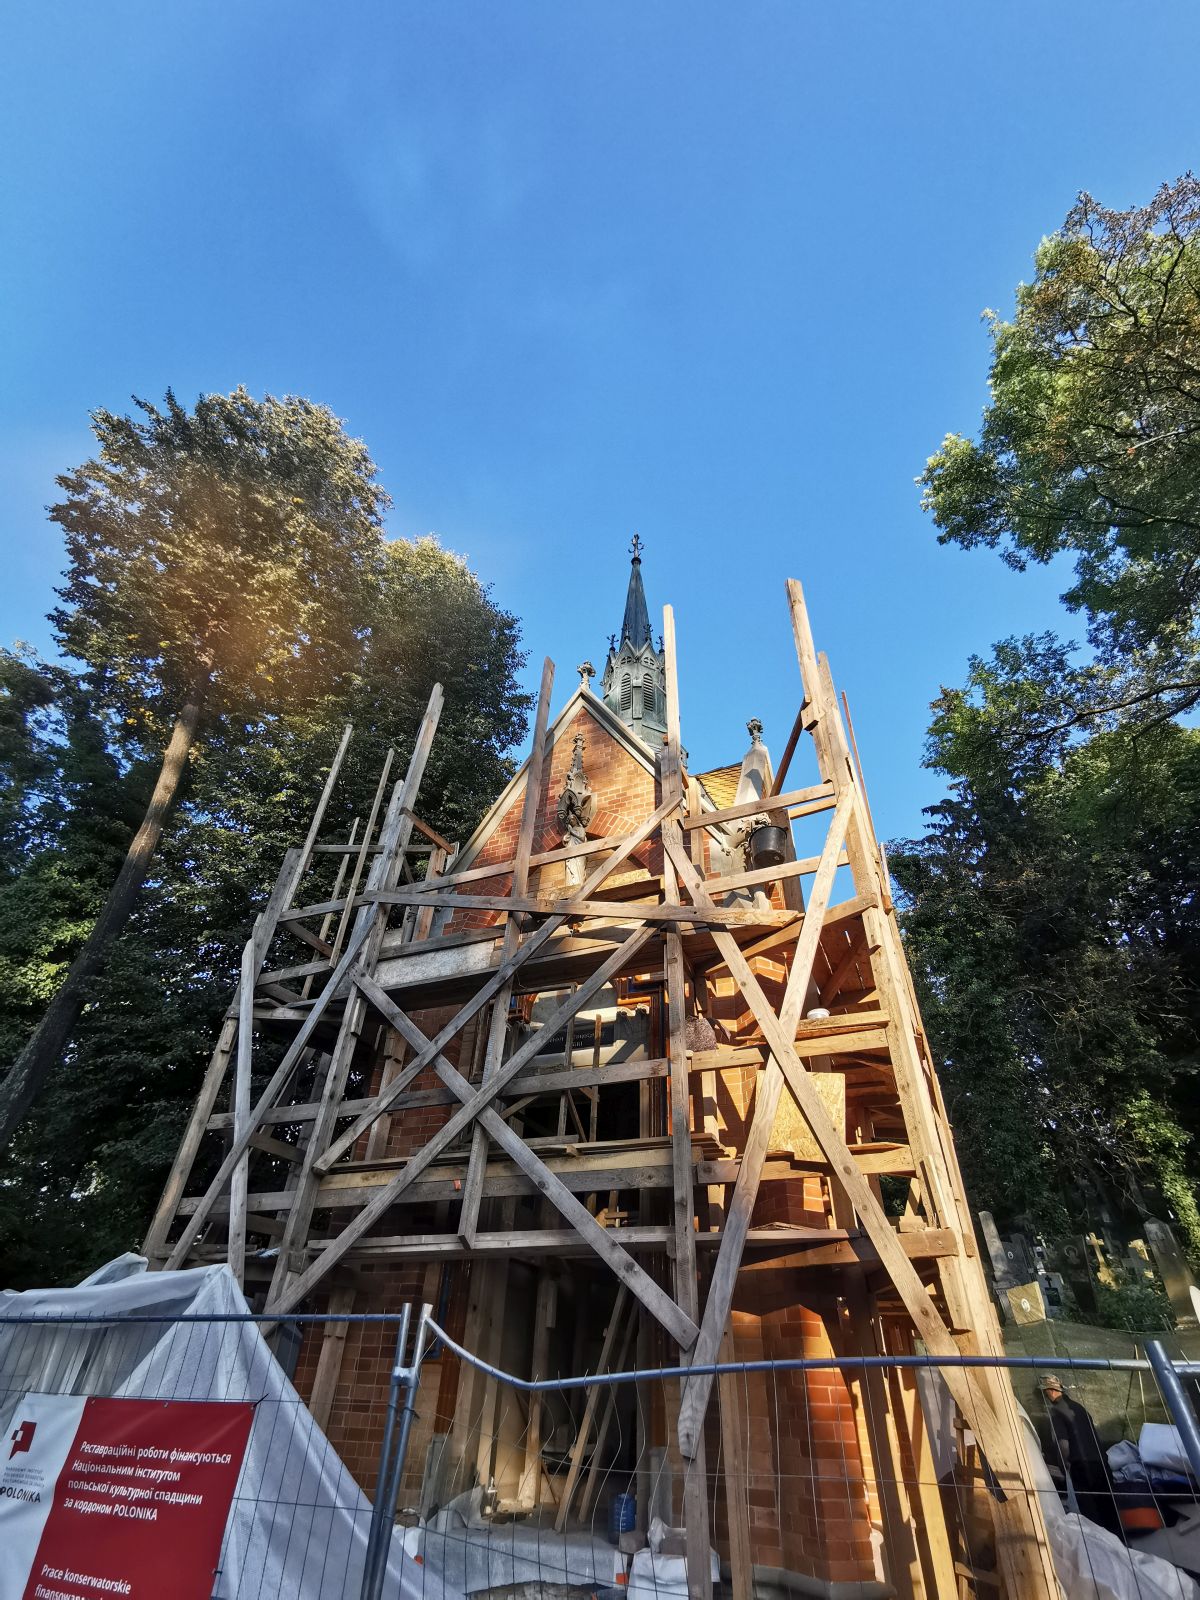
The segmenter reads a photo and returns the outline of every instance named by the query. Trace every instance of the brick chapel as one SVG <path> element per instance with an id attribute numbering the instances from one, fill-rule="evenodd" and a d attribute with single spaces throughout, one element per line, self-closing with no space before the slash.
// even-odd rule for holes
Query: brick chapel
<path id="1" fill-rule="evenodd" d="M 881 1521 L 871 1428 L 859 1381 L 828 1370 L 744 1376 L 720 1394 L 741 1445 L 739 1489 L 759 1592 L 882 1595 Z M 504 1258 L 402 1263 L 364 1258 L 317 1305 L 354 1311 L 394 1310 L 405 1301 L 429 1302 L 451 1335 L 508 1372 L 542 1377 L 594 1371 L 613 1303 L 614 1281 L 586 1251 L 552 1258 L 517 1244 Z M 652 627 L 635 540 L 620 630 L 611 636 L 602 674 L 584 661 L 578 684 L 549 726 L 533 850 L 549 854 L 568 842 L 628 834 L 656 809 L 666 713 L 663 648 Z M 633 1193 L 604 1181 L 603 1152 L 640 1140 L 651 1165 L 669 1130 L 664 1080 L 620 1081 L 621 1065 L 664 1056 L 664 981 L 661 969 L 619 978 L 538 1053 L 548 1070 L 612 1064 L 612 1086 L 524 1100 L 516 1112 L 524 1139 L 542 1151 L 592 1163 L 597 1185 L 580 1196 L 605 1226 L 619 1231 L 654 1221 L 655 1189 Z M 552 1517 L 585 1395 L 577 1391 L 544 1408 L 531 1454 L 529 1413 L 519 1400 L 441 1351 L 425 1365 L 399 1513 L 425 1513 L 475 1487 L 498 1514 Z M 723 1355 L 735 1360 L 853 1353 L 847 1304 L 834 1275 L 774 1265 L 769 1255 L 741 1269 Z M 392 1351 L 384 1329 L 358 1326 L 306 1338 L 295 1381 L 337 1450 L 368 1493 L 372 1490 Z M 681 1520 L 679 1476 L 663 1395 L 645 1386 L 622 1392 L 604 1442 L 599 1488 L 583 1512 L 602 1522 L 613 1489 L 635 1493 L 639 1523 Z M 748 1129 L 757 1069 L 732 1066 L 699 1079 L 691 1097 L 692 1139 L 698 1148 L 697 1237 L 719 1230 L 730 1183 L 722 1162 L 737 1158 Z M 753 1226 L 830 1225 L 829 1183 L 813 1171 L 807 1125 L 784 1096 Z M 437 1078 L 427 1070 L 403 1116 L 382 1117 L 355 1149 L 361 1163 L 399 1166 L 450 1113 L 436 1094 Z M 771 793 L 772 765 L 759 722 L 749 721 L 749 747 L 729 765 L 692 776 L 702 809 L 723 810 Z M 754 1027 L 734 987 L 714 965 L 694 972 L 696 1049 L 737 1045 Z M 522 765 L 454 859 L 455 870 L 512 862 L 527 775 Z M 671 1363 L 679 1357 L 659 1328 L 631 1300 L 614 1350 L 621 1369 Z M 730 1454 L 715 1391 L 706 1426 L 711 1537 L 720 1557 L 729 1557 L 730 1504 L 713 1465 Z M 494 1225 L 517 1230 L 544 1226 L 544 1204 L 532 1186 L 515 1179 L 486 1202 Z M 643 846 L 605 885 L 605 895 L 636 897 L 662 880 L 661 844 Z M 705 871 L 735 873 L 745 866 L 745 833 L 736 822 L 701 832 Z M 423 1207 L 405 1211 L 405 1227 L 434 1234 L 455 1226 L 452 1178 Z M 514 995 L 508 1025 L 512 1042 L 528 1039 L 552 1008 L 552 991 Z M 483 938 L 496 914 L 469 908 L 424 931 L 434 939 Z M 579 859 L 534 868 L 529 891 L 549 897 L 583 878 Z M 469 1025 L 448 1053 L 468 1078 L 479 1069 L 483 1032 Z M 381 1028 L 374 1081 L 386 1083 L 405 1059 L 400 1039 Z M 765 893 L 773 906 L 795 905 L 799 879 L 737 891 L 745 902 Z M 774 1000 L 786 975 L 767 950 L 752 957 L 755 974 Z M 830 1072 L 821 1089 L 851 1139 L 843 1078 Z M 450 996 L 444 1011 L 418 1017 L 427 1035 L 455 1010 Z M 507 889 L 500 876 L 472 884 L 482 894 Z M 667 1274 L 666 1259 L 646 1258 L 649 1270 Z M 712 1256 L 698 1249 L 701 1275 Z"/>

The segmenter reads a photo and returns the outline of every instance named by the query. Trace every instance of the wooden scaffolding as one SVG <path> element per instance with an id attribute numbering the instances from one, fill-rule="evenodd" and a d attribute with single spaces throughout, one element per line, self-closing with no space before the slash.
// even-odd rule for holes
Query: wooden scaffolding
<path id="1" fill-rule="evenodd" d="M 343 740 L 305 841 L 288 854 L 243 955 L 240 981 L 144 1248 L 158 1269 L 225 1259 L 264 1310 L 285 1313 L 330 1293 L 357 1262 L 586 1258 L 611 1272 L 618 1301 L 654 1320 L 669 1360 L 705 1366 L 723 1358 L 739 1276 L 766 1265 L 798 1275 L 834 1274 L 863 1348 L 947 1356 L 1003 1353 L 940 1091 L 898 931 L 885 859 L 876 838 L 853 742 L 824 657 L 816 652 L 799 583 L 786 587 L 803 694 L 794 727 L 767 797 L 717 809 L 683 764 L 672 611 L 665 609 L 666 719 L 653 812 L 626 832 L 535 850 L 554 668 L 544 670 L 512 859 L 455 870 L 455 850 L 416 814 L 443 698 L 435 688 L 402 780 L 384 769 L 369 817 L 340 844 L 319 839 L 347 740 Z M 998 1578 L 1010 1600 L 1058 1595 L 1038 1500 L 1031 1494 L 1012 1388 L 1002 1371 L 946 1367 L 943 1379 L 990 1470 Z M 572 1030 L 601 993 L 620 983 L 658 985 L 663 1014 L 658 1054 L 616 1064 L 572 1051 Z M 697 1374 L 679 1386 L 672 1430 L 683 1464 L 690 1590 L 710 1593 L 704 1426 L 715 1379 Z M 828 1226 L 754 1226 L 755 1204 L 768 1185 L 800 1171 L 820 1178 L 829 1197 Z M 898 1593 L 919 1597 L 963 1593 L 946 1540 L 930 1535 L 921 1548 L 889 1550 L 889 1579 Z M 731 872 L 704 848 L 713 831 L 757 817 L 783 829 L 783 863 Z M 746 1135 L 736 1152 L 712 1140 L 712 1083 L 733 1068 L 753 1075 Z M 642 1112 L 636 1138 L 598 1141 L 592 1109 L 615 1084 L 637 1086 Z M 691 1026 L 723 983 L 749 1019 L 735 1044 L 715 1042 Z M 897 1420 L 883 1431 L 895 1458 L 888 1494 L 904 1497 L 905 1428 L 900 1390 L 880 1379 L 874 1396 Z M 782 1164 L 771 1139 L 782 1107 L 795 1109 L 812 1140 L 809 1155 Z M 557 1096 L 559 1139 L 526 1136 L 521 1111 Z M 388 1127 L 423 1114 L 425 1134 L 402 1160 L 386 1154 Z M 792 823 L 828 817 L 820 853 L 797 860 Z M 556 996 L 524 1043 L 513 1023 L 524 995 Z M 533 872 L 565 861 L 571 882 L 552 897 L 529 892 Z M 331 858 L 338 871 L 329 897 L 305 905 L 300 889 Z M 933 1524 L 943 1513 L 934 1498 L 893 1507 L 897 1522 Z M 602 1355 L 615 1366 L 635 1350 L 614 1313 Z M 737 1600 L 748 1593 L 745 1540 L 732 1557 Z M 418 1233 L 408 1218 L 433 1203 L 443 1231 Z M 486 913 L 485 926 L 457 932 L 446 922 L 465 911 Z M 810 746 L 814 782 L 785 787 Z M 490 1312 L 477 1295 L 468 1316 L 467 1344 Z M 566 1034 L 560 1067 L 545 1058 L 545 1040 Z M 513 1196 L 532 1194 L 541 1208 L 518 1221 Z M 381 1063 L 371 1041 L 381 1022 L 393 1044 Z M 287 939 L 304 947 L 289 966 L 279 953 Z M 573 1460 L 560 1526 L 583 1461 Z M 722 1471 L 737 1471 L 734 1448 L 722 1450 Z"/>

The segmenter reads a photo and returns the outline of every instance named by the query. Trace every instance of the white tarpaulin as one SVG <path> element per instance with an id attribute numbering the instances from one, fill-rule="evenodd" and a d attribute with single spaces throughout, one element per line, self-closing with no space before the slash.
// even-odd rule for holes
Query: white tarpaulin
<path id="1" fill-rule="evenodd" d="M 586 1530 L 560 1534 L 536 1517 L 494 1523 L 481 1514 L 481 1489 L 477 1486 L 443 1506 L 433 1519 L 407 1529 L 403 1535 L 408 1554 L 423 1565 L 425 1600 L 448 1600 L 494 1588 L 537 1583 L 611 1589 L 624 1571 L 624 1560 L 609 1541 Z"/>
<path id="2" fill-rule="evenodd" d="M 1027 1454 L 1035 1491 L 1041 1501 L 1057 1576 L 1067 1600 L 1200 1600 L 1200 1587 L 1186 1574 L 1162 1557 L 1126 1546 L 1121 1539 L 1080 1514 L 1064 1511 L 1029 1418 L 1023 1417 Z"/>
<path id="3" fill-rule="evenodd" d="M 1186 1573 L 1158 1555 L 1126 1546 L 1121 1539 L 1077 1512 L 1066 1512 L 1042 1455 L 1034 1426 L 1019 1405 L 1032 1484 L 1042 1505 L 1055 1571 L 1065 1600 L 1200 1600 L 1200 1588 Z M 939 1478 L 951 1472 L 955 1457 L 953 1442 L 953 1402 L 940 1375 L 931 1369 L 918 1371 L 919 1390 L 935 1453 Z"/>
<path id="4" fill-rule="evenodd" d="M 55 1316 L 112 1319 L 106 1326 L 0 1322 L 0 1438 L 6 1437 L 14 1413 L 27 1394 L 254 1402 L 255 1417 L 222 1548 L 213 1600 L 344 1600 L 359 1593 L 370 1521 L 370 1504 L 319 1429 L 253 1323 L 136 1323 L 136 1316 L 223 1316 L 248 1311 L 233 1275 L 224 1267 L 148 1274 L 141 1258 L 130 1256 L 109 1265 L 77 1288 L 0 1293 L 0 1318 Z M 393 1540 L 383 1594 L 390 1600 L 416 1600 L 424 1588 L 422 1568 L 405 1556 L 399 1537 Z"/>

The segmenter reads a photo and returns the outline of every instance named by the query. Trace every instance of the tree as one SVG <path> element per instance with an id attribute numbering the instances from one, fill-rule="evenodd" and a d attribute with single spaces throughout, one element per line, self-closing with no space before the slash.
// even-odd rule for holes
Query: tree
<path id="1" fill-rule="evenodd" d="M 296 397 L 257 401 L 240 388 L 229 396 L 206 395 L 189 414 L 168 390 L 163 409 L 139 400 L 140 419 L 97 410 L 92 419 L 99 455 L 57 480 L 66 497 L 49 511 L 65 532 L 69 568 L 54 621 L 63 652 L 81 663 L 93 710 L 111 719 L 116 746 L 136 758 L 155 746 L 162 752 L 157 779 L 119 872 L 87 938 L 33 1035 L 0 1086 L 0 1149 L 6 1143 L 65 1049 L 109 948 L 129 919 L 203 724 L 260 729 L 285 704 L 326 699 L 359 663 L 364 622 L 379 578 L 382 513 L 388 503 L 369 455 L 328 410 Z"/>
<path id="2" fill-rule="evenodd" d="M 420 803 L 421 816 L 448 838 L 464 839 L 514 769 L 508 750 L 523 736 L 529 699 L 519 686 L 518 628 L 459 557 L 426 540 L 388 542 L 361 621 L 358 670 L 341 674 L 324 694 L 282 700 L 268 718 L 211 718 L 130 919 L 89 989 L 90 999 L 69 1045 L 0 1161 L 0 1275 L 17 1286 L 71 1281 L 140 1240 L 157 1198 L 237 976 L 240 950 L 279 868 L 284 849 L 301 838 L 346 720 L 356 724 L 329 821 L 331 830 L 366 812 L 389 744 L 403 772 L 434 680 L 445 685 L 445 707 Z M 117 763 L 103 743 L 106 727 L 75 680 L 63 673 L 53 700 L 31 715 L 33 754 L 45 765 L 38 854 L 0 890 L 0 1066 L 12 1059 L 98 911 L 148 788 L 146 765 Z M 0 698 L 0 796 L 7 788 L 5 704 Z"/>
<path id="3" fill-rule="evenodd" d="M 944 691 L 935 705 L 926 762 L 950 777 L 950 795 L 931 810 L 925 836 L 893 847 L 889 857 L 901 891 L 906 939 L 934 1041 L 945 1062 L 941 1073 L 972 1198 L 1006 1217 L 1025 1215 L 1052 1235 L 1062 1235 L 1105 1195 L 1135 1215 L 1169 1208 L 1193 1256 L 1200 1258 L 1196 1138 L 1200 1131 L 1200 911 L 1194 889 L 1200 865 L 1200 732 L 1169 721 L 1143 728 L 1112 716 L 1086 741 L 1068 729 L 1046 735 L 1073 671 L 1070 651 L 1050 636 L 998 645 L 989 660 L 973 658 L 967 688 Z"/>
<path id="4" fill-rule="evenodd" d="M 85 696 L 70 671 L 38 661 L 31 653 L 0 651 L 0 996 L 0 1064 L 10 1063 L 31 1035 L 96 918 L 119 867 L 138 814 L 136 769 L 124 773 L 107 749 L 102 724 L 89 715 Z"/>
<path id="5" fill-rule="evenodd" d="M 1086 617 L 1098 667 L 1077 694 L 1049 694 L 1044 709 L 1047 731 L 1090 721 L 1107 709 L 1127 709 L 1148 717 L 1170 717 L 1200 704 L 1200 184 L 1190 173 L 1161 189 L 1147 207 L 1113 212 L 1083 193 L 1059 230 L 1037 249 L 1034 282 L 1019 287 L 1012 321 L 988 312 L 992 345 L 990 396 L 977 441 L 949 434 L 920 479 L 942 543 L 1000 548 L 1005 560 L 1016 567 L 1066 554 L 1074 559 L 1075 581 L 1063 600 Z"/>

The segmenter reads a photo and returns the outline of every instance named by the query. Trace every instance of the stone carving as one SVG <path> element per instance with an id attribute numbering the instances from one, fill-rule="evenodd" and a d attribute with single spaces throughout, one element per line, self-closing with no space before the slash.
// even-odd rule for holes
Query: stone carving
<path id="1" fill-rule="evenodd" d="M 581 687 L 590 688 L 590 683 L 596 674 L 596 670 L 593 664 L 589 660 L 585 660 L 575 669 L 579 672 Z"/>
<path id="2" fill-rule="evenodd" d="M 557 804 L 556 816 L 563 833 L 563 847 L 586 843 L 587 829 L 595 810 L 595 801 L 583 765 L 583 752 L 586 741 L 582 731 L 574 734 L 572 763 Z M 565 863 L 565 881 L 569 884 L 582 883 L 584 874 L 584 859 L 576 856 Z"/>

